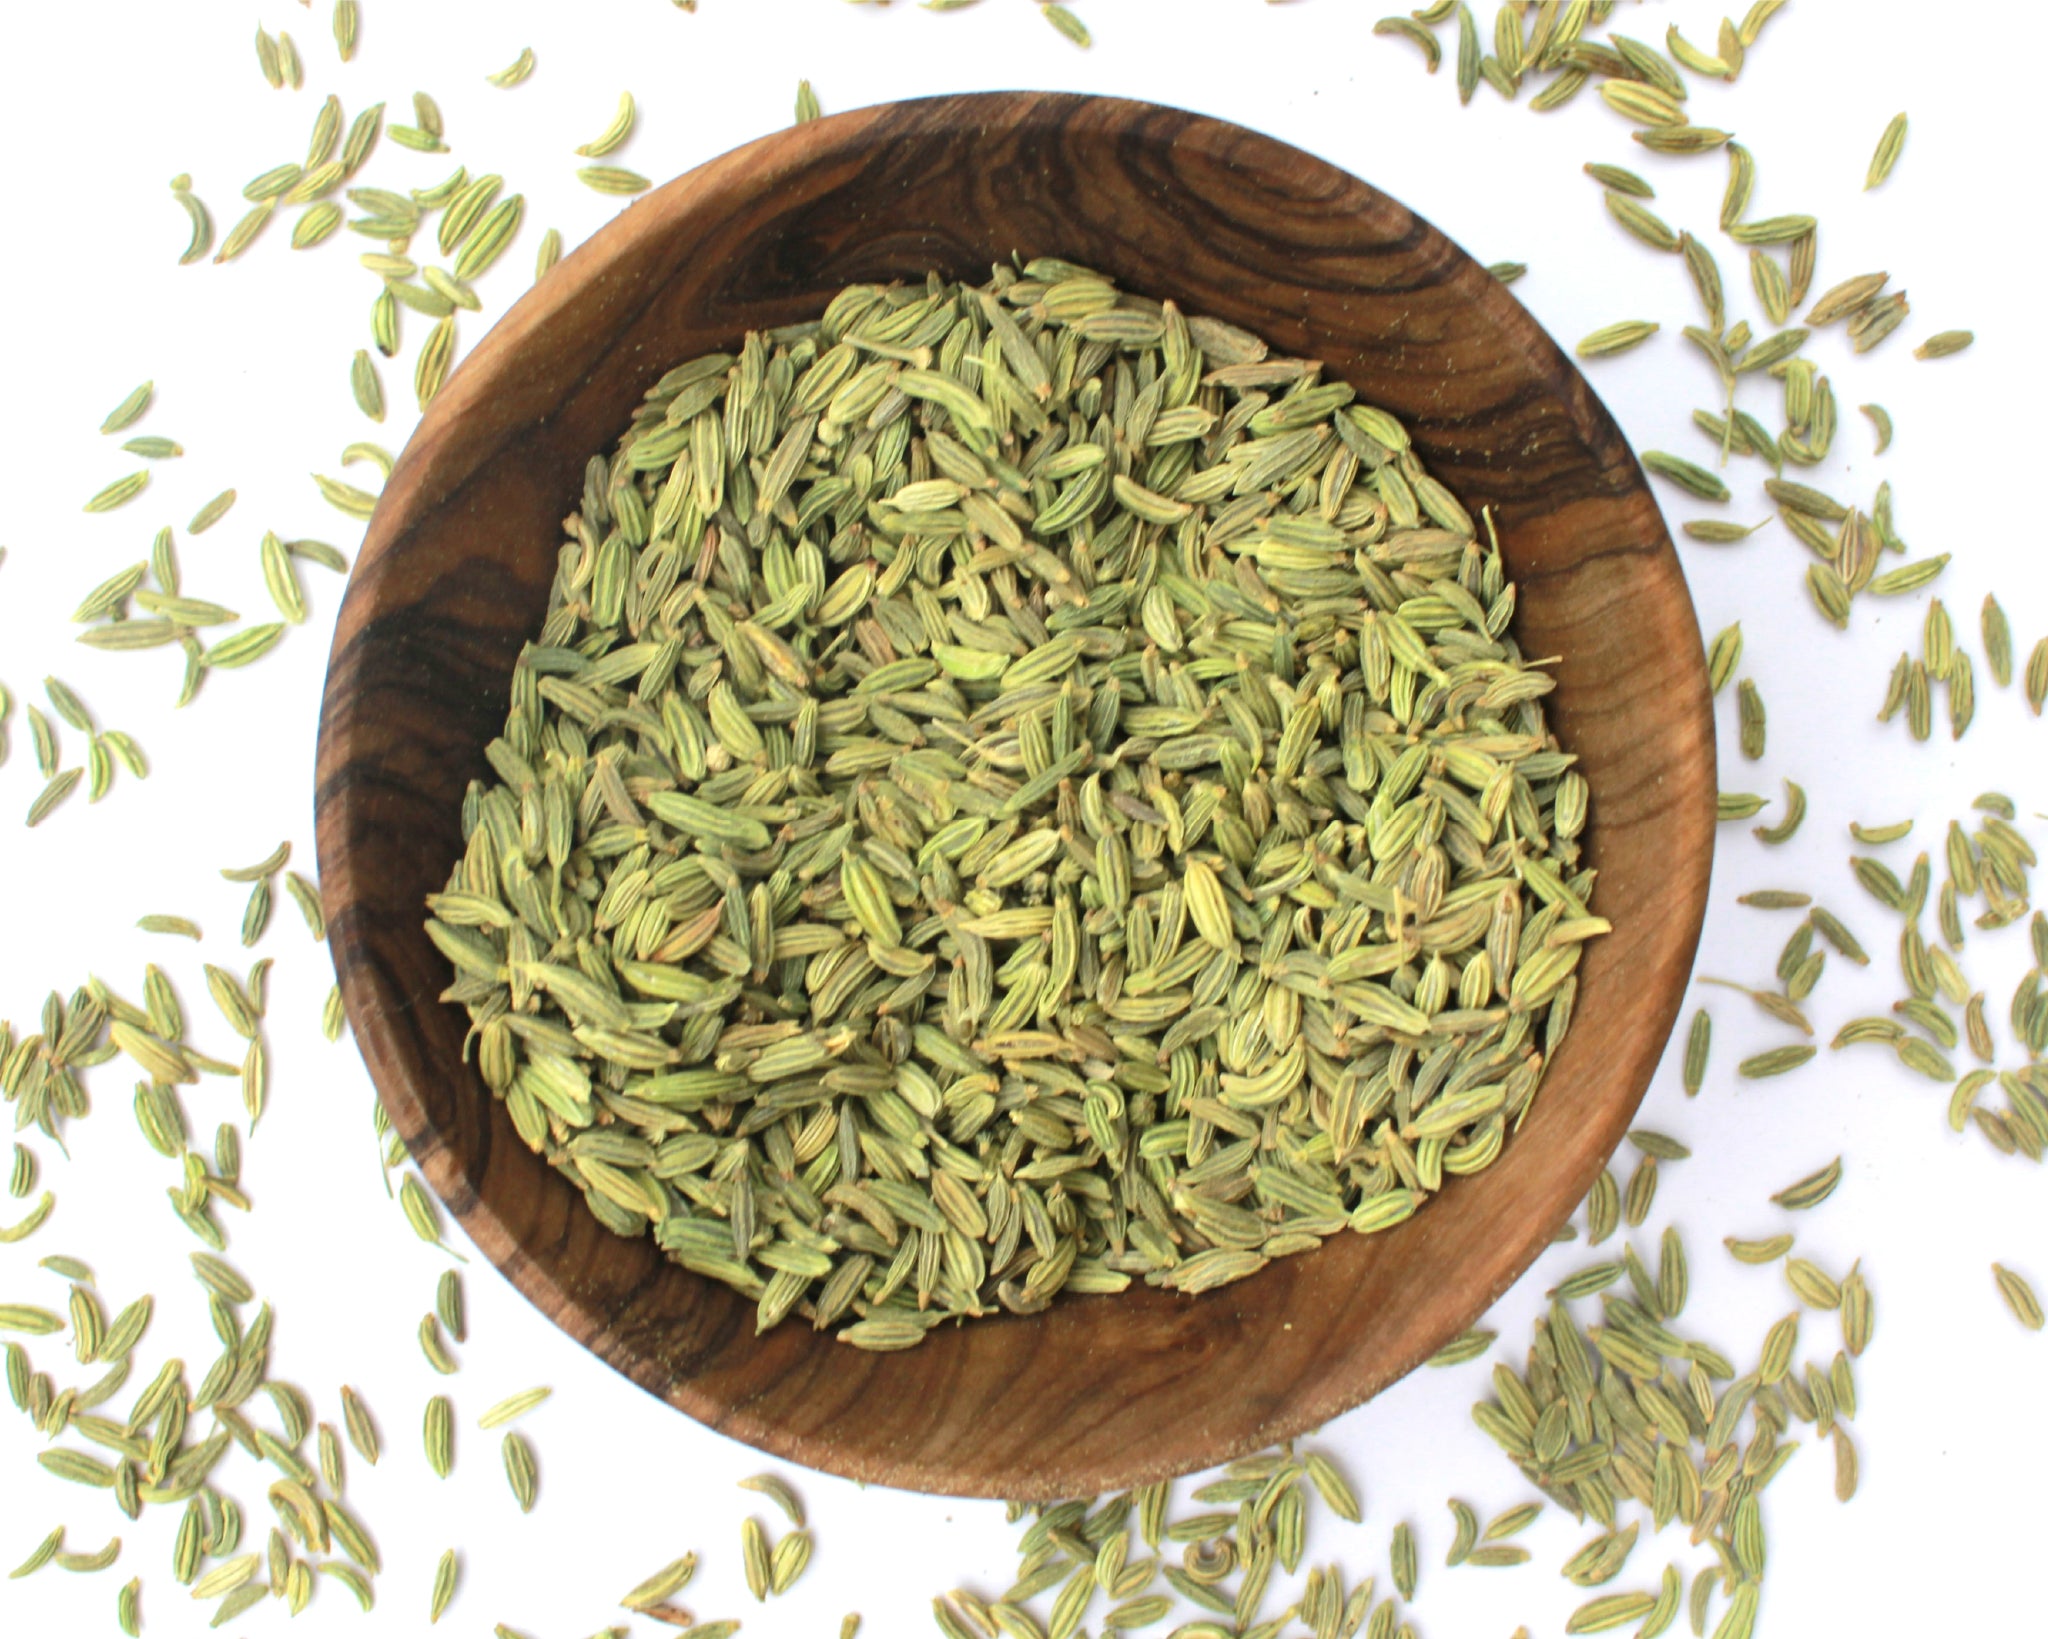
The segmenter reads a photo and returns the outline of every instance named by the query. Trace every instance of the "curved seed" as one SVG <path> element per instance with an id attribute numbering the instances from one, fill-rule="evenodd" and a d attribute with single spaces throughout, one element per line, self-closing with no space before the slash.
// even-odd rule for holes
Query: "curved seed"
<path id="1" fill-rule="evenodd" d="M 1405 16 L 1391 16 L 1378 20 L 1372 29 L 1375 35 L 1404 37 L 1417 45 L 1423 52 L 1427 72 L 1435 73 L 1441 61 L 1441 47 L 1434 34 L 1419 23 Z"/>
<path id="2" fill-rule="evenodd" d="M 633 130 L 636 118 L 636 105 L 630 92 L 622 92 L 616 112 L 612 120 L 598 137 L 578 147 L 575 152 L 584 157 L 597 158 L 610 154 L 625 142 Z"/>
<path id="3" fill-rule="evenodd" d="M 187 246 L 179 258 L 180 265 L 188 265 L 203 258 L 212 247 L 213 231 L 211 216 L 205 205 L 186 188 L 173 188 L 174 196 L 188 215 L 190 230 Z"/>
<path id="4" fill-rule="evenodd" d="M 1804 1210 L 1818 1205 L 1832 1194 L 1840 1181 L 1842 1169 L 1841 1157 L 1837 1157 L 1826 1166 L 1788 1186 L 1771 1197 L 1773 1202 L 1790 1210 Z"/>
<path id="5" fill-rule="evenodd" d="M 535 52 L 529 47 L 523 49 L 515 60 L 505 68 L 487 76 L 488 82 L 501 88 L 510 88 L 522 83 L 531 76 L 536 65 Z"/>
<path id="6" fill-rule="evenodd" d="M 765 1474 L 738 1481 L 740 1488 L 756 1492 L 769 1498 L 789 1520 L 792 1526 L 801 1527 L 806 1523 L 804 1511 L 801 1501 L 793 1490 L 777 1476 Z"/>

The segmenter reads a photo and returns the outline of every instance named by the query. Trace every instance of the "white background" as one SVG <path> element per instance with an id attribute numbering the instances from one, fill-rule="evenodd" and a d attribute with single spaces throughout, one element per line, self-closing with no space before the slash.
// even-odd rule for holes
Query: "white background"
<path id="1" fill-rule="evenodd" d="M 358 59 L 338 64 L 324 14 L 290 4 L 167 6 L 129 1 L 0 11 L 0 137 L 9 201 L 0 674 L 16 697 L 0 812 L 19 817 L 39 787 L 20 703 L 54 670 L 148 750 L 154 772 L 89 808 L 81 792 L 36 831 L 2 830 L 0 1008 L 30 1030 L 43 993 L 95 973 L 137 998 L 145 959 L 170 963 L 201 1042 L 227 1053 L 197 962 L 237 963 L 242 891 L 216 875 L 289 837 L 310 869 L 313 736 L 338 581 L 308 567 L 313 621 L 254 669 L 219 675 L 180 713 L 176 651 L 106 656 L 71 642 L 72 605 L 174 522 L 189 591 L 268 619 L 255 545 L 265 527 L 354 547 L 360 532 L 313 491 L 350 439 L 403 443 L 422 321 L 407 314 L 405 356 L 381 366 L 391 418 L 374 429 L 351 406 L 346 373 L 376 290 L 352 234 L 297 254 L 279 221 L 239 264 L 178 267 L 187 228 L 165 182 L 188 168 L 224 235 L 246 178 L 301 153 L 322 94 L 405 110 L 416 86 L 444 107 L 453 157 L 381 147 L 362 181 L 424 187 L 460 161 L 527 193 L 526 225 L 462 326 L 465 349 L 524 287 L 544 227 L 576 243 L 617 207 L 577 184 L 575 155 L 631 88 L 643 113 L 619 162 L 661 180 L 789 120 L 798 75 L 810 75 L 828 112 L 907 95 L 1019 85 L 1122 93 L 1209 110 L 1323 154 L 1411 204 L 1483 260 L 1527 260 L 1517 293 L 1562 341 L 1625 316 L 1664 321 L 1653 344 L 1589 372 L 1635 444 L 1705 457 L 1687 416 L 1717 389 L 1676 331 L 1698 318 L 1680 264 L 1621 235 L 1579 164 L 1608 159 L 1651 175 L 1666 219 L 1709 235 L 1739 315 L 1756 313 L 1740 248 L 1713 232 L 1725 165 L 1646 156 L 1591 94 L 1545 117 L 1481 91 L 1470 110 L 1354 0 L 1081 0 L 1098 44 L 1079 52 L 1014 0 L 947 17 L 818 0 L 708 0 L 694 17 L 658 1 L 366 0 Z M 1810 888 L 1852 923 L 1877 958 L 1863 973 L 1833 961 L 1811 1006 L 1821 1035 L 1898 997 L 1893 924 L 1850 879 L 1846 823 L 1918 818 L 1898 870 L 1986 785 L 2010 791 L 2038 840 L 2043 726 L 1984 668 L 1975 609 L 1995 585 L 2024 652 L 2048 627 L 2048 586 L 2034 506 L 2044 349 L 2031 277 L 2035 103 L 1999 63 L 2030 51 L 2031 10 L 1981 7 L 1967 33 L 1917 5 L 1799 1 L 1771 24 L 1738 85 L 1697 87 L 1698 118 L 1733 128 L 1759 157 L 1753 215 L 1812 210 L 1823 222 L 1817 289 L 1874 266 L 1911 290 L 1913 319 L 1874 356 L 1851 360 L 1838 327 L 1810 349 L 1836 379 L 1845 422 L 1815 482 L 1862 504 L 1887 475 L 1914 554 L 1956 554 L 1939 587 L 1978 663 L 1979 720 L 1962 746 L 1874 723 L 1892 658 L 1916 638 L 1925 597 L 1860 602 L 1844 636 L 1806 605 L 1803 550 L 1775 524 L 1738 548 L 1679 547 L 1707 633 L 1740 616 L 1771 723 L 1767 758 L 1743 763 L 1724 695 L 1722 786 L 1773 794 L 1796 777 L 1814 801 L 1798 841 L 1775 852 L 1724 826 L 1699 971 L 1766 984 L 1789 921 L 1734 904 L 1759 885 Z M 616 1617 L 615 1596 L 686 1547 L 705 1559 L 686 1603 L 767 1636 L 828 1635 L 854 1609 L 874 1636 L 929 1633 L 929 1596 L 962 1582 L 993 1597 L 1015 1565 L 1000 1506 L 872 1491 L 802 1473 L 818 1553 L 795 1593 L 761 1611 L 740 1582 L 736 1479 L 770 1465 L 687 1421 L 594 1362 L 474 1259 L 466 1269 L 472 1335 L 452 1384 L 431 1374 L 413 1339 L 446 1258 L 416 1242 L 378 1182 L 367 1079 L 351 1048 L 320 1039 L 329 964 L 285 903 L 271 926 L 273 1106 L 245 1150 L 254 1217 L 231 1222 L 232 1258 L 279 1307 L 274 1366 L 338 1422 L 337 1384 L 357 1384 L 380 1417 L 387 1455 L 374 1472 L 351 1455 L 349 1494 L 383 1546 L 376 1631 L 422 1632 L 435 1558 L 458 1546 L 465 1576 L 444 1632 L 581 1635 Z M 1777 1272 L 1735 1267 L 1718 1240 L 1796 1227 L 1805 1251 L 1838 1274 L 1860 1256 L 1876 1297 L 1877 1338 L 1859 1367 L 1862 1494 L 1838 1507 L 1825 1450 L 1803 1451 L 1771 1491 L 1763 1634 L 2039 1632 L 2037 1484 L 2048 1449 L 2037 1400 L 2048 1340 L 2019 1330 L 1992 1289 L 1994 1257 L 2048 1282 L 2048 1223 L 2037 1172 L 1945 1127 L 1944 1093 L 1863 1047 L 1776 1082 L 1737 1083 L 1734 1060 L 1785 1035 L 1731 992 L 1695 990 L 1717 1021 L 1708 1088 L 1688 1104 L 1669 1054 L 1642 1117 L 1696 1149 L 1666 1173 L 1650 1227 L 1678 1223 L 1693 1250 L 1689 1326 L 1743 1361 L 1790 1299 Z M 1556 1633 L 1581 1597 L 1554 1569 L 1588 1533 L 1549 1509 L 1525 1571 L 1445 1570 L 1452 1494 L 1491 1515 L 1529 1492 L 1467 1418 L 1487 1366 L 1423 1372 L 1323 1431 L 1368 1500 L 1362 1528 L 1316 1516 L 1310 1560 L 1383 1575 L 1390 1528 L 1414 1520 L 1424 1567 L 1413 1619 L 1427 1638 Z M 162 1191 L 176 1171 L 142 1145 L 114 1064 L 63 1155 L 34 1137 L 57 1213 L 28 1243 L 0 1249 L 0 1301 L 65 1301 L 36 1258 L 61 1249 L 92 1262 L 111 1310 L 144 1290 L 159 1297 L 137 1382 L 175 1350 L 198 1378 L 215 1347 Z M 42 1474 L 26 1420 L 0 1407 L 0 1567 L 12 1566 L 60 1519 L 76 1549 L 127 1539 L 117 1569 L 0 1584 L 0 1633 L 110 1632 L 117 1585 L 142 1574 L 146 1633 L 200 1633 L 205 1615 L 168 1575 L 174 1509 L 122 1521 L 107 1499 Z M 185 443 L 137 503 L 84 517 L 82 501 L 133 464 L 96 425 L 146 376 L 158 402 L 136 429 Z M 500 1395 L 541 1382 L 557 1395 L 524 1425 L 540 1456 L 541 1504 L 522 1519 L 474 1417 Z M 1973 934 L 1964 959 L 2012 1063 L 2004 1012 L 2026 940 Z M 1519 1355 L 1544 1289 L 1592 1255 L 1555 1249 L 1490 1321 Z M 422 1403 L 445 1386 L 459 1410 L 458 1469 L 438 1483 L 419 1455 Z M 298 37 L 307 89 L 269 90 L 250 49 L 256 19 Z M 1793 1224 L 1766 1197 L 1839 1152 L 1848 1158 L 1836 1198 Z M 1655 41 L 1670 20 L 1711 48 L 1716 8 L 1626 7 L 1616 26 Z M 1901 106 L 1913 132 L 1891 183 L 1860 192 L 1871 147 Z M 1659 489 L 1670 516 L 1764 517 L 1752 462 L 1729 509 Z M 1619 1587 L 1652 1586 L 1666 1559 L 1700 1563 L 1677 1532 L 1641 1547 Z M 325 1583 L 300 1632 L 363 1632 L 346 1592 Z M 146 910 L 197 917 L 204 951 L 132 929 Z M 1980 336 L 1963 358 L 1917 363 L 1912 342 L 1954 325 Z M 238 1454 L 230 1478 L 261 1548 L 264 1480 Z M 188 1098 L 199 1132 L 239 1114 L 231 1082 Z M 228 484 L 241 501 L 213 532 L 190 539 L 182 521 Z M 1899 424 L 1882 462 L 1854 405 L 1875 398 Z M 516 91 L 483 80 L 530 44 L 540 69 Z M 1809 1318 L 1800 1357 L 1833 1355 L 1833 1317 Z M 34 1342 L 37 1364 L 75 1382 L 59 1339 Z M 1774 426 L 1778 408 L 1758 381 L 1743 401 Z M 274 1632 L 283 1615 L 268 1603 L 243 1625 Z"/>

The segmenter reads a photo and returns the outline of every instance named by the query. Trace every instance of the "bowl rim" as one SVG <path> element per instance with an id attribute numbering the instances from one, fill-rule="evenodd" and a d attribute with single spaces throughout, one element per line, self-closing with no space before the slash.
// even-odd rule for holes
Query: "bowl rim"
<path id="1" fill-rule="evenodd" d="M 1048 1486 L 1052 1473 L 1014 1472 L 997 1484 L 980 1475 L 964 1486 L 949 1466 L 915 1454 L 865 1453 L 851 1460 L 827 1438 L 792 1432 L 743 1404 L 708 1398 L 618 1332 L 599 1326 L 546 1264 L 527 1254 L 491 1199 L 473 1186 L 447 1136 L 433 1127 L 417 1088 L 391 1069 L 407 1056 L 403 1032 L 366 969 L 349 915 L 355 907 L 342 838 L 351 821 L 338 691 L 347 674 L 345 648 L 378 613 L 379 572 L 401 551 L 413 509 L 428 504 L 426 463 L 469 407 L 514 373 L 531 333 L 578 296 L 575 277 L 538 280 L 471 350 L 408 441 L 363 541 L 337 626 L 323 701 L 317 780 L 321 877 L 329 892 L 330 941 L 350 1024 L 377 1092 L 434 1188 L 481 1251 L 545 1314 L 623 1375 L 710 1426 L 780 1457 L 860 1478 L 932 1491 L 995 1495 L 1072 1493 L 1166 1472 L 1105 1458 Z M 560 264 L 568 274 L 597 275 L 647 234 L 671 231 L 673 218 L 758 192 L 761 184 L 885 133 L 894 117 L 950 124 L 965 135 L 1080 117 L 1170 122 L 1176 139 L 1224 140 L 1272 165 L 1305 168 L 1386 203 L 1410 218 L 1422 240 L 1457 264 L 1479 265 L 1429 223 L 1342 167 L 1270 135 L 1208 115 L 1120 98 L 1071 93 L 989 92 L 938 96 L 879 104 L 771 133 L 686 171 L 615 217 Z M 1580 387 L 1569 406 L 1570 430 L 1591 449 L 1620 453 L 1629 469 L 1625 492 L 1646 501 L 1657 535 L 1642 548 L 1669 558 L 1677 596 L 1691 616 L 1689 595 L 1656 502 L 1619 428 L 1565 353 L 1514 298 L 1490 279 L 1473 293 L 1502 342 L 1565 372 Z M 1360 1403 L 1419 1365 L 1432 1350 L 1409 1346 L 1396 1368 L 1362 1378 L 1331 1374 L 1319 1389 L 1216 1445 L 1201 1466 L 1271 1444 Z M 1681 916 L 1654 932 L 1661 962 L 1689 971 L 1704 919 L 1712 833 L 1707 815 L 1704 851 L 1675 849 L 1674 870 L 1684 876 Z M 1632 1056 L 1627 1075 L 1635 1091 L 1603 1115 L 1605 1165 L 1645 1092 L 1683 998 L 1680 984 Z M 1546 1245 L 1556 1223 L 1535 1223 L 1466 1307 L 1467 1325 L 1515 1281 Z M 1701 687 L 1693 715 L 1704 720 L 1704 762 L 1692 759 L 1686 802 L 1713 791 L 1713 721 L 1694 619 L 1692 644 Z M 1674 806 L 1681 828 L 1700 833 L 1699 814 Z M 1278 1263 L 1253 1279 L 1271 1280 Z"/>

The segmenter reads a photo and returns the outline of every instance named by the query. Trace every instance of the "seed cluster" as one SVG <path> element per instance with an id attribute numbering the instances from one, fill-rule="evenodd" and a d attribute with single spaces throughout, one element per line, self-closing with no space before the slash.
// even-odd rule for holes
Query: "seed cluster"
<path id="1" fill-rule="evenodd" d="M 982 286 L 851 287 L 813 322 L 669 370 L 612 456 L 592 459 L 540 635 L 515 670 L 512 714 L 463 810 L 467 847 L 428 923 L 475 1025 L 479 1066 L 526 1141 L 580 1187 L 601 1220 L 756 1298 L 762 1330 L 796 1311 L 865 1348 L 908 1347 L 944 1318 L 1037 1309 L 1060 1290 L 1118 1291 L 1133 1277 L 1192 1292 L 1237 1279 L 1346 1227 L 1369 1232 L 1404 1220 L 1447 1173 L 1478 1171 L 1495 1157 L 1568 1023 L 1582 943 L 1603 931 L 1578 854 L 1586 791 L 1541 715 L 1552 679 L 1520 657 L 1500 554 L 1420 463 L 1395 419 L 1243 332 L 1119 290 L 1092 270 L 1043 257 Z"/>

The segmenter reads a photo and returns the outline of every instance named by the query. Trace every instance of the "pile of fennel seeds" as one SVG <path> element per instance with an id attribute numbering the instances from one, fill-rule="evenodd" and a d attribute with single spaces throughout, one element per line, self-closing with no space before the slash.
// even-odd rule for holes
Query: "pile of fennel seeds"
<path id="1" fill-rule="evenodd" d="M 1549 676 L 1525 663 L 1507 630 L 1515 602 L 1498 550 L 1419 461 L 1398 421 L 1240 330 L 1117 290 L 1101 273 L 1042 257 L 971 289 L 946 283 L 844 290 L 820 318 L 675 367 L 654 385 L 613 455 L 591 460 L 541 632 L 518 661 L 505 733 L 487 748 L 498 781 L 465 797 L 464 850 L 427 924 L 470 1014 L 477 1062 L 525 1141 L 579 1187 L 600 1220 L 755 1298 L 763 1330 L 794 1312 L 864 1348 L 908 1348 L 939 1322 L 1147 1281 L 1192 1293 L 1235 1280 L 1337 1232 L 1400 1223 L 1443 1181 L 1493 1161 L 1570 1022 L 1582 942 L 1602 932 L 1579 856 L 1587 787 L 1544 724 Z"/>

